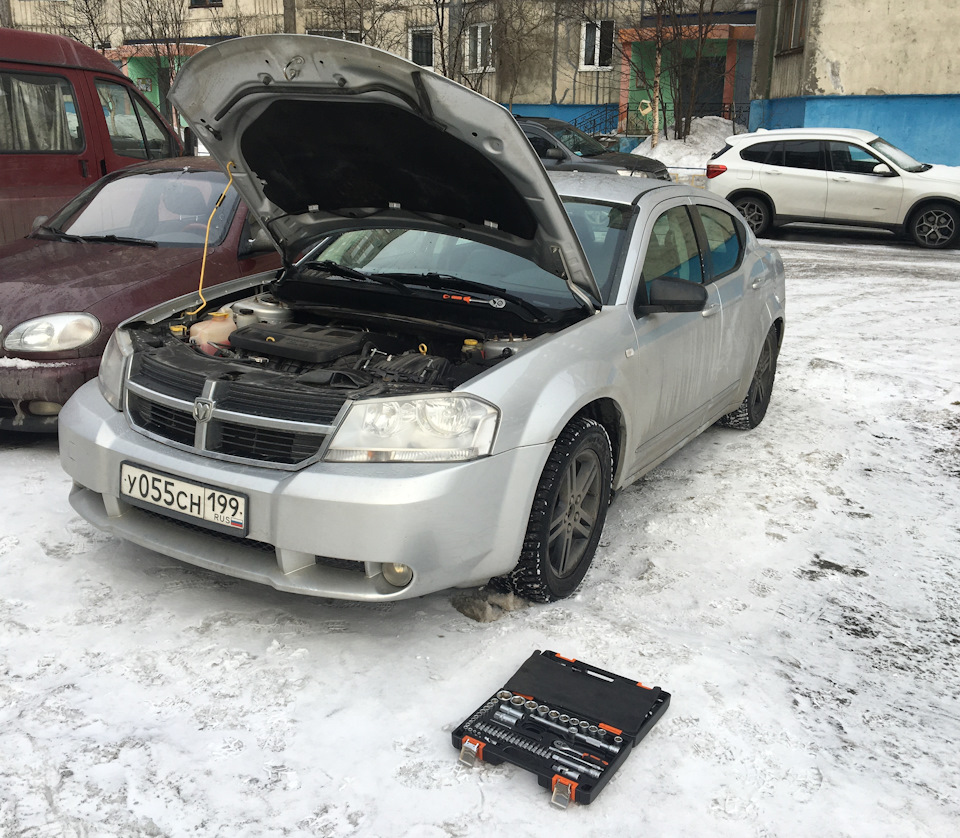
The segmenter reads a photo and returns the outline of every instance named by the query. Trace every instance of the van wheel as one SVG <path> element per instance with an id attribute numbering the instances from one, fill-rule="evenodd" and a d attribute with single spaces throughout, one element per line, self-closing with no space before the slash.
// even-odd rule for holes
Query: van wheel
<path id="1" fill-rule="evenodd" d="M 960 215 L 952 206 L 945 204 L 930 204 L 917 211 L 911 219 L 909 226 L 909 231 L 916 244 L 922 247 L 936 249 L 949 247 L 957 241 L 960 224 Z"/>
<path id="2" fill-rule="evenodd" d="M 770 229 L 772 225 L 772 211 L 769 203 L 764 199 L 754 195 L 748 195 L 736 199 L 732 202 L 744 218 L 755 235 L 759 237 L 765 235 Z"/>
<path id="3" fill-rule="evenodd" d="M 744 430 L 754 429 L 762 422 L 770 402 L 776 372 L 777 352 L 777 336 L 775 328 L 771 327 L 764 341 L 756 369 L 747 394 L 740 406 L 734 411 L 718 419 L 718 425 Z"/>
<path id="4" fill-rule="evenodd" d="M 531 511 L 520 558 L 516 567 L 506 578 L 515 593 L 531 601 L 548 602 L 570 596 L 580 584 L 596 552 L 611 497 L 612 465 L 611 445 L 606 430 L 593 419 L 579 418 L 570 422 L 558 437 L 542 473 Z"/>

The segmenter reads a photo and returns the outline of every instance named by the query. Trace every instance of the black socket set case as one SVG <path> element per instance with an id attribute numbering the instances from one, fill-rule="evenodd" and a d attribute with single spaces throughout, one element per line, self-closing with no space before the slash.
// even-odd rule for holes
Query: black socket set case
<path id="1" fill-rule="evenodd" d="M 498 692 L 452 732 L 453 746 L 460 751 L 460 762 L 469 766 L 479 760 L 494 765 L 509 762 L 536 774 L 540 785 L 552 791 L 552 803 L 564 809 L 571 802 L 590 804 L 630 754 L 635 744 L 647 734 L 668 707 L 671 695 L 656 687 L 647 687 L 638 682 L 559 655 L 551 651 L 535 652 Z"/>

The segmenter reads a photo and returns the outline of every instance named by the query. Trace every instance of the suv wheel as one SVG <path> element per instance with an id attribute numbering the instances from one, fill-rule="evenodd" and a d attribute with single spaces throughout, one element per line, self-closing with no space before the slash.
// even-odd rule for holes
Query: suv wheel
<path id="1" fill-rule="evenodd" d="M 909 232 L 916 243 L 921 247 L 938 249 L 948 247 L 957 241 L 960 224 L 960 214 L 952 207 L 946 204 L 929 204 L 915 213 L 909 224 Z"/>
<path id="2" fill-rule="evenodd" d="M 758 237 L 766 234 L 772 225 L 772 211 L 768 202 L 754 195 L 739 197 L 733 201 L 734 206 L 743 216 L 753 232 Z"/>

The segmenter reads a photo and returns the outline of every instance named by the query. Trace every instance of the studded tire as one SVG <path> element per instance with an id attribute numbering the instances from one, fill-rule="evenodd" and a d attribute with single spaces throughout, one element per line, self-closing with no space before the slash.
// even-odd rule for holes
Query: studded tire
<path id="1" fill-rule="evenodd" d="M 512 573 L 495 581 L 501 588 L 506 582 L 517 595 L 536 602 L 550 602 L 570 596 L 580 584 L 596 552 L 611 497 L 612 467 L 611 443 L 605 429 L 593 419 L 579 418 L 570 422 L 559 436 L 543 470 L 532 507 L 519 561 Z"/>
<path id="2" fill-rule="evenodd" d="M 771 327 L 765 338 L 749 390 L 742 403 L 737 409 L 722 417 L 718 422 L 722 426 L 745 430 L 753 429 L 762 422 L 770 402 L 775 377 L 778 351 L 777 333 L 775 327 Z"/>

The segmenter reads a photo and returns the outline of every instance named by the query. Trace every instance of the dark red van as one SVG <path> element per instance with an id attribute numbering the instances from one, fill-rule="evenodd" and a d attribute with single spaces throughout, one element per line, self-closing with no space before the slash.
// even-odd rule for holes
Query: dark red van
<path id="1" fill-rule="evenodd" d="M 178 136 L 126 76 L 101 54 L 77 42 L 57 35 L 0 28 L 0 244 L 27 235 L 37 215 L 48 215 L 105 174 L 143 160 L 180 156 L 183 148 Z"/>

